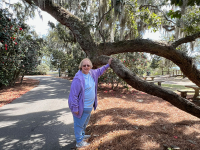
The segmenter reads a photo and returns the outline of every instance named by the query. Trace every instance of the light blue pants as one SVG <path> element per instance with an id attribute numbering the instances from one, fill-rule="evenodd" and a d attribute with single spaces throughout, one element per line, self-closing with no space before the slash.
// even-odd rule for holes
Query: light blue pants
<path id="1" fill-rule="evenodd" d="M 84 108 L 83 113 L 81 117 L 82 118 L 78 118 L 73 115 L 74 123 L 74 132 L 76 140 L 76 143 L 80 143 L 83 139 L 85 134 L 85 130 L 88 123 L 90 119 L 92 108 Z"/>

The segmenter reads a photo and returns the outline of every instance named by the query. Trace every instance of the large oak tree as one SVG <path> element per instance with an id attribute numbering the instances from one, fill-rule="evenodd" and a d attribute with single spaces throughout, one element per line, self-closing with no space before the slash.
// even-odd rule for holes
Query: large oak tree
<path id="1" fill-rule="evenodd" d="M 95 66 L 105 65 L 112 54 L 116 54 L 130 52 L 144 52 L 161 56 L 170 60 L 178 66 L 179 66 L 182 72 L 194 83 L 200 87 L 200 72 L 195 66 L 192 58 L 188 56 L 183 52 L 177 49 L 177 47 L 185 43 L 192 42 L 200 37 L 200 32 L 196 31 L 176 40 L 172 42 L 164 43 L 157 42 L 147 39 L 137 38 L 130 40 L 123 40 L 116 42 L 106 42 L 102 35 L 103 43 L 97 43 L 93 38 L 89 26 L 83 21 L 60 5 L 56 5 L 50 0 L 40 0 L 42 1 L 34 0 L 24 0 L 30 4 L 38 7 L 42 10 L 45 11 L 51 15 L 59 22 L 65 26 L 70 29 L 77 42 L 78 42 L 82 49 L 92 61 Z M 138 76 L 123 65 L 120 60 L 114 59 L 112 62 L 111 67 L 116 74 L 134 88 L 149 94 L 159 97 L 168 102 L 178 108 L 199 118 L 200 118 L 200 107 L 191 102 L 175 93 L 153 84 L 151 84 L 139 78 Z M 175 29 L 175 26 L 166 25 L 162 27 L 169 31 Z M 142 5 L 141 3 L 140 9 L 151 6 L 149 5 Z M 177 11 L 176 13 L 171 12 L 171 15 L 177 15 Z M 106 13 L 102 14 L 102 18 L 106 15 L 104 14 Z M 169 20 L 163 15 L 168 22 Z M 115 9 L 113 6 L 111 9 Z M 115 0 L 111 2 L 116 2 Z M 110 11 L 108 9 L 107 13 Z M 98 20 L 101 21 L 101 18 Z M 153 6 L 150 7 L 153 8 Z"/>

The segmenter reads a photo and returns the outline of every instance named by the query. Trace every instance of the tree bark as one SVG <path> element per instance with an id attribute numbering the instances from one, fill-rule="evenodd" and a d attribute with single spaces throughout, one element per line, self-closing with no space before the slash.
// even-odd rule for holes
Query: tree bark
<path id="1" fill-rule="evenodd" d="M 199 86 L 200 86 L 200 72 L 196 67 L 193 62 L 192 58 L 187 56 L 184 52 L 177 50 L 176 49 L 173 45 L 167 45 L 162 43 L 154 42 L 150 40 L 146 39 L 135 39 L 137 40 L 126 41 L 122 41 L 114 43 L 108 43 L 99 45 L 99 49 L 98 54 L 99 56 L 104 55 L 109 55 L 127 52 L 144 52 L 148 53 L 153 54 L 164 57 L 170 60 L 178 66 L 179 66 L 184 75 L 188 77 L 192 82 Z M 185 43 L 187 38 L 189 43 L 190 42 L 189 38 L 186 37 L 183 41 L 184 41 Z M 178 46 L 178 44 L 175 45 Z M 104 50 L 103 48 L 104 46 Z"/>
<path id="2" fill-rule="evenodd" d="M 60 6 L 55 5 L 49 0 L 45 0 L 43 4 L 39 4 L 38 0 L 33 0 L 34 4 L 51 15 L 61 23 L 70 29 L 74 35 L 77 41 L 92 61 L 94 66 L 103 65 L 107 63 L 110 55 L 115 54 L 127 52 L 144 52 L 164 57 L 170 60 L 180 67 L 182 72 L 193 82 L 199 86 L 200 86 L 200 72 L 193 63 L 192 59 L 182 52 L 175 49 L 177 46 L 183 43 L 189 42 L 200 36 L 197 34 L 193 37 L 187 37 L 179 40 L 169 45 L 145 39 L 139 39 L 128 41 L 122 41 L 114 43 L 104 43 L 97 45 L 93 40 L 88 27 L 78 18 Z M 171 91 L 166 90 L 161 87 L 149 83 L 143 80 L 138 77 L 121 63 L 118 59 L 114 59 L 111 64 L 111 67 L 117 75 L 125 81 L 134 88 L 144 92 L 161 98 L 167 101 L 178 108 L 195 116 L 200 118 L 200 107 L 181 97 L 177 94 Z M 25 0 L 30 4 L 32 4 L 32 0 Z"/>
<path id="3" fill-rule="evenodd" d="M 125 81 L 134 88 L 140 91 L 142 91 L 151 95 L 153 95 L 161 98 L 166 101 L 167 101 L 176 107 L 182 110 L 199 118 L 200 118 L 200 107 L 191 102 L 186 99 L 183 98 L 177 94 L 169 90 L 163 89 L 162 87 L 146 82 L 148 81 L 143 80 L 138 77 L 121 63 L 120 60 L 114 59 L 111 64 L 111 67 L 117 75 Z M 102 62 L 100 63 L 105 64 L 108 60 L 109 57 L 107 56 L 103 56 L 103 55 L 97 58 L 96 61 L 98 62 Z"/>

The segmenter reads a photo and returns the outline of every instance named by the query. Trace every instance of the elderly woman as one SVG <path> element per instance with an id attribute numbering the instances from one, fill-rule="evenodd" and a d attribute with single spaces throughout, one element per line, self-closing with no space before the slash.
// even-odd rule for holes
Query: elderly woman
<path id="1" fill-rule="evenodd" d="M 89 145 L 89 143 L 85 142 L 84 139 L 86 139 L 90 137 L 90 135 L 85 135 L 85 130 L 90 118 L 91 112 L 94 106 L 94 110 L 96 109 L 97 105 L 97 93 L 98 77 L 100 76 L 107 70 L 111 63 L 112 59 L 113 58 L 109 59 L 108 64 L 97 69 L 92 69 L 92 64 L 91 62 L 87 57 L 80 62 L 79 69 L 80 69 L 76 74 L 72 82 L 68 101 L 69 107 L 70 108 L 73 115 L 74 123 L 74 130 L 76 141 L 76 147 L 83 147 Z"/>

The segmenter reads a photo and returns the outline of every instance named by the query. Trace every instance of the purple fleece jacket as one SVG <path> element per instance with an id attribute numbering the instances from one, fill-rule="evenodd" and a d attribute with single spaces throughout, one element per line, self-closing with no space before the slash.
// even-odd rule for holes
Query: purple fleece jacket
<path id="1" fill-rule="evenodd" d="M 68 101 L 69 107 L 71 110 L 74 116 L 81 118 L 83 112 L 84 106 L 84 94 L 85 94 L 84 90 L 85 86 L 85 82 L 82 71 L 80 69 L 76 74 L 72 82 L 70 92 Z M 91 69 L 89 72 L 89 73 L 93 78 L 95 82 L 95 94 L 94 109 L 95 110 L 97 106 L 97 92 L 98 80 L 99 76 L 100 76 L 108 69 L 109 65 L 108 63 L 107 65 L 100 67 L 102 68 L 95 69 Z M 73 112 L 79 112 L 79 114 L 77 115 Z"/>

